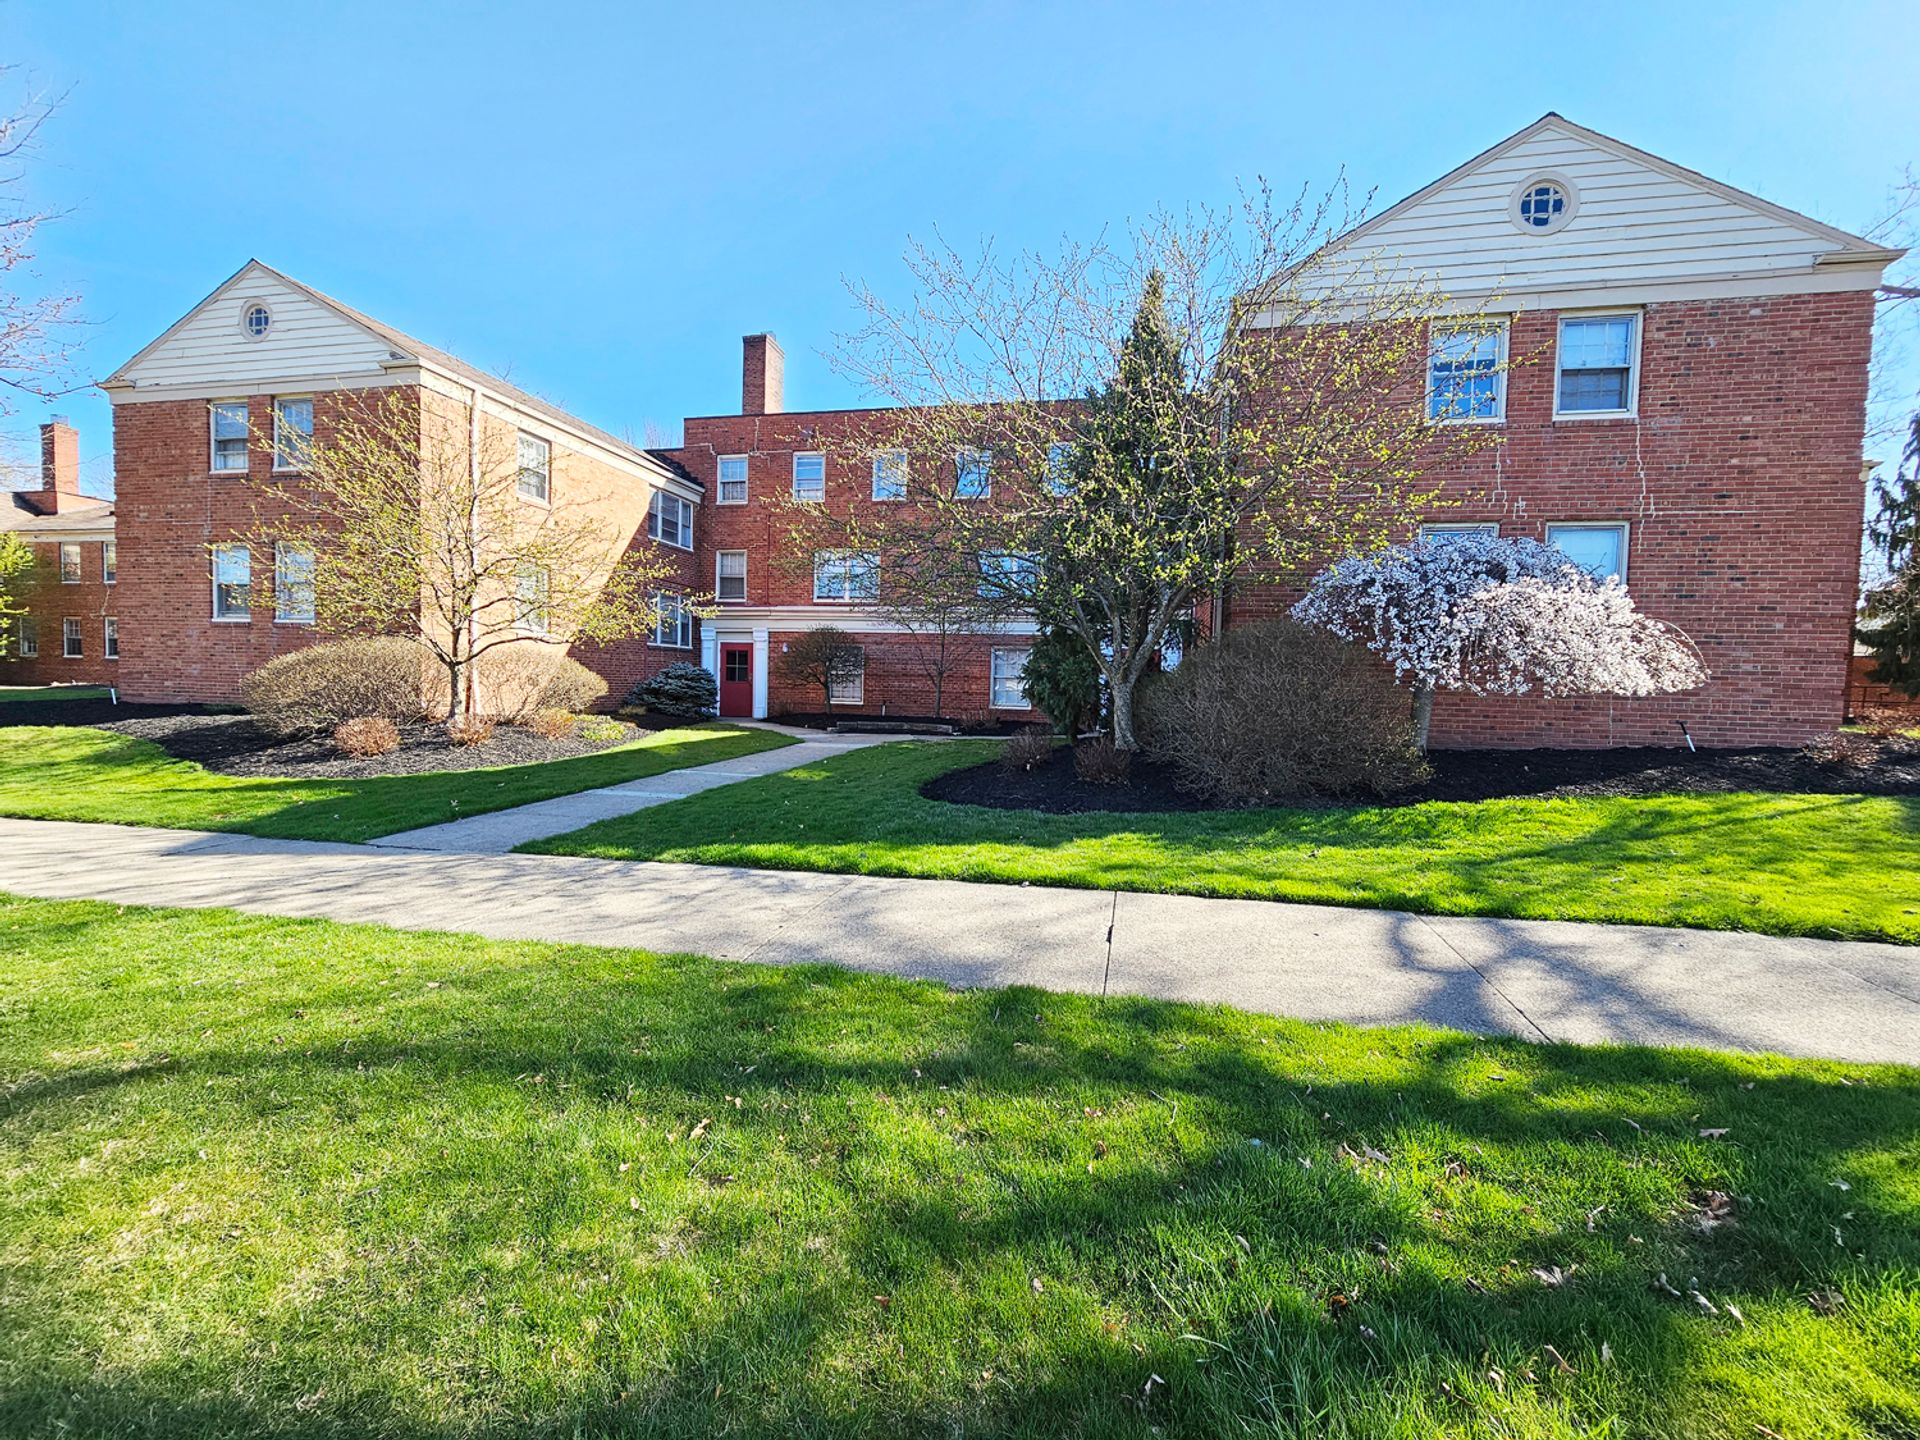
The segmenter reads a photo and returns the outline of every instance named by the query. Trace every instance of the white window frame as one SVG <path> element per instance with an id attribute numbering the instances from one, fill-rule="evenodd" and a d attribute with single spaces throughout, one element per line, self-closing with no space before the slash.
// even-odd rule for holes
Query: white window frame
<path id="1" fill-rule="evenodd" d="M 58 542 L 58 568 L 60 584 L 79 584 L 84 582 L 84 559 L 82 542 L 72 541 Z"/>
<path id="2" fill-rule="evenodd" d="M 694 506 L 682 497 L 664 489 L 655 489 L 649 503 L 647 523 L 649 537 L 662 544 L 688 551 L 693 550 Z M 664 508 L 667 503 L 678 507 L 675 534 L 684 534 L 684 540 L 666 537 L 663 526 Z"/>
<path id="3" fill-rule="evenodd" d="M 516 434 L 516 494 L 520 500 L 539 505 L 551 505 L 552 444 L 548 438 L 520 429 Z M 529 477 L 534 477 L 537 483 L 529 485 Z"/>
<path id="4" fill-rule="evenodd" d="M 1028 647 L 1006 648 L 995 647 L 990 652 L 989 677 L 989 703 L 991 709 L 1024 710 L 1032 708 L 1031 701 L 1024 687 L 1024 673 L 1030 652 Z M 1002 658 L 1011 656 L 1018 657 L 1018 674 L 1012 679 L 1019 687 L 1019 698 L 1017 704 L 1000 699 L 1000 688 L 1003 682 L 1001 673 Z"/>
<path id="5" fill-rule="evenodd" d="M 1053 496 L 1062 497 L 1068 494 L 1070 489 L 1070 473 L 1074 441 L 1051 442 L 1047 447 L 1046 490 Z"/>
<path id="6" fill-rule="evenodd" d="M 1553 378 L 1553 421 L 1612 420 L 1637 418 L 1642 368 L 1642 344 L 1644 329 L 1644 312 L 1636 307 L 1600 310 L 1563 312 L 1556 323 Z M 1561 405 L 1562 350 L 1565 328 L 1568 323 L 1606 319 L 1628 319 L 1631 323 L 1626 408 L 1611 410 L 1562 410 Z"/>
<path id="7" fill-rule="evenodd" d="M 251 622 L 251 556 L 249 546 L 237 543 L 228 543 L 213 546 L 211 571 L 212 593 L 212 623 L 227 624 L 246 624 Z M 236 556 L 244 563 L 244 579 L 239 583 L 247 591 L 247 600 L 238 613 L 223 613 L 221 602 L 221 558 Z M 234 582 L 228 581 L 228 585 L 233 588 Z"/>
<path id="8" fill-rule="evenodd" d="M 828 705 L 864 705 L 864 680 L 866 664 L 865 646 L 851 645 L 843 648 L 855 651 L 860 655 L 860 669 L 853 678 L 850 686 L 843 680 L 836 677 L 830 683 L 827 690 Z"/>
<path id="9" fill-rule="evenodd" d="M 275 545 L 274 618 L 275 624 L 294 624 L 311 626 L 315 621 L 313 602 L 314 576 L 314 552 L 312 547 L 281 541 Z M 304 611 L 291 610 L 288 605 L 288 597 L 297 588 L 287 579 L 289 559 L 298 554 L 305 554 L 307 567 L 305 586 L 307 597 Z"/>
<path id="10" fill-rule="evenodd" d="M 853 604 L 873 601 L 878 595 L 879 562 L 875 552 L 849 550 L 822 550 L 813 553 L 813 603 Z M 854 594 L 855 560 L 863 558 L 868 561 L 867 568 L 873 576 L 873 593 Z M 822 593 L 821 582 L 823 561 L 838 568 L 841 581 L 838 593 Z"/>
<path id="11" fill-rule="evenodd" d="M 794 452 L 792 456 L 791 485 L 791 499 L 805 503 L 822 503 L 825 498 L 825 452 Z M 808 477 L 804 483 L 810 487 L 818 486 L 817 493 L 803 493 L 802 488 L 803 481 L 800 472 L 802 460 L 819 462 L 820 473 L 817 478 Z"/>
<path id="12" fill-rule="evenodd" d="M 1039 579 L 1039 556 L 1027 552 L 999 551 L 979 553 L 977 563 L 980 573 L 978 592 L 983 599 L 1002 598 L 1010 588 L 1003 577 L 1024 574 L 1032 578 L 1022 583 L 1028 589 Z M 1019 562 L 1011 565 L 1003 562 Z"/>
<path id="13" fill-rule="evenodd" d="M 244 399 L 211 400 L 208 405 L 209 427 L 208 436 L 210 473 L 218 475 L 247 474 L 250 461 L 250 415 L 249 402 Z M 240 413 L 242 430 L 237 465 L 223 465 L 220 450 L 219 424 L 221 411 L 235 411 Z M 227 437 L 230 444 L 233 437 Z"/>
<path id="14" fill-rule="evenodd" d="M 522 634 L 544 636 L 550 632 L 550 611 L 551 581 L 550 572 L 542 566 L 522 565 L 514 578 L 514 628 Z"/>
<path id="15" fill-rule="evenodd" d="M 117 584 L 117 540 L 108 540 L 101 543 L 102 584 L 110 586 Z"/>
<path id="16" fill-rule="evenodd" d="M 896 449 L 876 452 L 872 458 L 872 499 L 877 502 L 894 503 L 907 500 L 908 460 L 907 451 Z M 888 493 L 883 493 L 883 479 L 888 483 Z"/>
<path id="17" fill-rule="evenodd" d="M 693 647 L 693 613 L 684 596 L 667 592 L 657 592 L 654 598 L 656 609 L 655 625 L 648 643 L 656 647 L 690 651 Z M 668 629 L 670 622 L 672 638 L 663 638 Z"/>
<path id="18" fill-rule="evenodd" d="M 717 458 L 716 475 L 716 505 L 746 505 L 750 497 L 750 457 L 744 454 L 722 455 Z M 740 475 L 735 479 L 729 479 L 726 475 L 727 466 L 735 462 L 739 463 Z M 728 491 L 729 485 L 739 485 L 738 498 L 729 498 Z"/>
<path id="19" fill-rule="evenodd" d="M 82 620 L 77 617 L 64 617 L 62 623 L 62 659 L 84 659 L 84 629 Z"/>
<path id="20" fill-rule="evenodd" d="M 718 604 L 744 604 L 747 600 L 748 551 L 735 549 L 715 551 L 715 597 Z M 740 558 L 740 573 L 738 577 L 724 576 L 724 561 L 733 555 Z M 723 593 L 725 580 L 737 577 L 741 592 L 736 596 L 729 596 Z"/>
<path id="21" fill-rule="evenodd" d="M 992 451 L 990 447 L 963 447 L 955 452 L 955 477 L 954 498 L 959 500 L 978 501 L 989 500 L 992 495 Z M 970 460 L 978 460 L 985 486 L 976 494 L 962 494 L 962 478 Z"/>
<path id="22" fill-rule="evenodd" d="M 1619 534 L 1619 581 L 1624 587 L 1629 581 L 1631 525 L 1628 521 L 1610 519 L 1572 520 L 1545 522 L 1543 529 L 1544 543 L 1556 547 L 1555 532 L 1566 530 L 1616 530 Z M 1607 577 L 1595 576 L 1596 580 L 1604 581 Z"/>
<path id="23" fill-rule="evenodd" d="M 1418 530 L 1418 538 L 1423 540 L 1444 535 L 1483 535 L 1496 538 L 1499 533 L 1499 526 L 1497 521 L 1478 521 L 1474 522 L 1451 522 L 1422 524 Z"/>
<path id="24" fill-rule="evenodd" d="M 117 616 L 104 616 L 103 621 L 103 658 L 109 660 L 117 660 L 119 656 L 119 646 L 117 624 Z"/>
<path id="25" fill-rule="evenodd" d="M 39 637 L 36 617 L 26 614 L 15 616 L 15 628 L 13 637 L 17 644 L 17 653 L 20 658 L 36 658 L 39 653 Z"/>
<path id="26" fill-rule="evenodd" d="M 1505 424 L 1507 408 L 1507 377 L 1510 340 L 1510 321 L 1504 317 L 1455 322 L 1435 321 L 1430 325 L 1423 413 L 1428 423 L 1436 425 L 1489 424 Z M 1495 371 L 1495 411 L 1489 416 L 1457 415 L 1436 416 L 1432 411 L 1436 394 L 1434 368 L 1442 335 L 1461 333 L 1494 333 L 1496 337 Z"/>
<path id="27" fill-rule="evenodd" d="M 307 428 L 304 432 L 295 430 L 291 433 L 300 435 L 305 445 L 310 449 L 313 437 L 314 401 L 311 395 L 274 396 L 273 403 L 273 472 L 278 473 L 298 473 L 305 468 L 303 460 L 295 455 L 286 442 L 283 420 L 285 406 L 291 405 L 304 405 L 306 409 Z"/>

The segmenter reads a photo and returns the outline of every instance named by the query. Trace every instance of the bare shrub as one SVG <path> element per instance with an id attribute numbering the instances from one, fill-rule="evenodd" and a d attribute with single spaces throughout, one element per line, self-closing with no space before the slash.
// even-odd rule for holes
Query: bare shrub
<path id="1" fill-rule="evenodd" d="M 1036 726 L 1023 729 L 1011 736 L 1003 750 L 999 761 L 1004 768 L 1011 771 L 1029 771 L 1050 759 L 1055 742 L 1049 728 Z"/>
<path id="2" fill-rule="evenodd" d="M 335 727 L 332 738 L 334 746 L 344 756 L 364 758 L 392 753 L 400 747 L 400 736 L 395 723 L 383 716 L 362 716 L 347 720 Z"/>
<path id="3" fill-rule="evenodd" d="M 1219 641 L 1192 649 L 1178 669 L 1160 678 L 1142 698 L 1142 737 L 1149 755 L 1174 767 L 1180 787 L 1220 803 L 1247 804 L 1300 795 L 1389 794 L 1419 783 L 1429 773 L 1415 745 L 1410 699 L 1361 648 L 1320 630 L 1291 621 L 1274 621 L 1228 631 Z"/>
<path id="4" fill-rule="evenodd" d="M 537 711 L 524 723 L 526 728 L 541 738 L 552 741 L 558 741 L 573 737 L 578 723 L 578 717 L 566 710 L 549 708 Z"/>
<path id="5" fill-rule="evenodd" d="M 1074 750 L 1074 770 L 1077 778 L 1090 784 L 1125 784 L 1130 775 L 1133 752 L 1119 748 L 1110 737 L 1103 736 L 1080 743 Z"/>
<path id="6" fill-rule="evenodd" d="M 572 712 L 584 711 L 608 692 L 605 680 L 583 664 L 553 650 L 529 643 L 504 645 L 486 652 L 476 661 L 476 687 L 480 711 L 501 723 L 520 724 L 540 710 L 555 709 Z M 435 693 L 442 714 L 446 712 L 446 677 L 443 671 L 438 677 Z"/>
<path id="7" fill-rule="evenodd" d="M 245 678 L 242 684 L 243 704 L 262 728 L 282 738 L 327 733 L 348 720 L 375 716 L 398 722 L 418 721 L 426 716 L 426 654 L 417 643 L 402 636 L 347 639 L 314 645 L 274 658 Z"/>
<path id="8" fill-rule="evenodd" d="M 448 721 L 445 726 L 446 736 L 452 745 L 463 748 L 484 744 L 492 738 L 496 724 L 491 718 L 483 716 L 460 716 Z"/>
<path id="9" fill-rule="evenodd" d="M 1892 738 L 1920 729 L 1920 709 L 1890 705 L 1863 707 L 1853 719 L 1869 735 L 1884 738 Z"/>
<path id="10" fill-rule="evenodd" d="M 1880 756 L 1883 736 L 1868 734 L 1849 733 L 1842 731 L 1824 735 L 1804 747 L 1804 753 L 1817 764 L 1846 768 L 1870 765 Z"/>

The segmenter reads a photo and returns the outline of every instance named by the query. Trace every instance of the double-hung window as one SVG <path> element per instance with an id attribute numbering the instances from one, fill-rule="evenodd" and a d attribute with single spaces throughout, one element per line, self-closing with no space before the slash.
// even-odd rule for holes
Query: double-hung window
<path id="1" fill-rule="evenodd" d="M 872 498 L 877 501 L 900 501 L 907 499 L 907 453 L 898 449 L 876 453 L 872 460 Z"/>
<path id="2" fill-rule="evenodd" d="M 1498 524 L 1494 522 L 1456 522 L 1448 523 L 1423 524 L 1419 529 L 1419 540 L 1432 543 L 1444 543 L 1464 538 L 1477 537 L 1493 537 L 1498 535 Z"/>
<path id="3" fill-rule="evenodd" d="M 991 651 L 990 690 L 990 704 L 992 708 L 1013 709 L 1026 709 L 1031 705 L 1024 686 L 1024 674 L 1028 656 L 1027 649 L 996 649 Z"/>
<path id="4" fill-rule="evenodd" d="M 1637 408 L 1638 315 L 1630 314 L 1566 317 L 1560 320 L 1556 386 L 1556 417 L 1632 416 Z"/>
<path id="5" fill-rule="evenodd" d="M 311 547 L 287 542 L 276 543 L 274 589 L 275 620 L 282 623 L 311 624 L 314 620 L 315 583 L 314 578 L 314 553 Z"/>
<path id="6" fill-rule="evenodd" d="M 83 581 L 82 560 L 82 545 L 78 542 L 60 542 L 58 551 L 59 575 L 62 584 L 77 584 Z"/>
<path id="7" fill-rule="evenodd" d="M 748 457 L 744 455 L 723 455 L 718 458 L 718 474 L 717 503 L 723 505 L 740 505 L 748 502 Z"/>
<path id="8" fill-rule="evenodd" d="M 864 674 L 865 662 L 864 649 L 859 646 L 844 646 L 834 653 L 827 689 L 828 703 L 833 704 L 845 704 L 856 705 L 864 703 Z"/>
<path id="9" fill-rule="evenodd" d="M 115 660 L 119 659 L 119 644 L 116 617 L 106 615 L 103 619 L 103 654 L 106 659 Z"/>
<path id="10" fill-rule="evenodd" d="M 747 552 L 742 550 L 716 552 L 716 599 L 722 602 L 744 602 L 747 597 Z"/>
<path id="11" fill-rule="evenodd" d="M 546 439 L 524 432 L 517 432 L 517 492 L 521 498 L 546 504 L 550 499 L 551 461 L 551 445 Z"/>
<path id="12" fill-rule="evenodd" d="M 1071 487 L 1073 452 L 1074 448 L 1071 442 L 1057 442 L 1047 446 L 1046 485 L 1049 492 L 1056 496 L 1065 496 Z"/>
<path id="13" fill-rule="evenodd" d="M 545 568 L 535 565 L 525 565 L 518 570 L 515 582 L 515 627 L 523 633 L 543 636 L 548 633 L 550 618 L 550 574 Z"/>
<path id="14" fill-rule="evenodd" d="M 1501 324 L 1435 325 L 1432 333 L 1428 377 L 1428 419 L 1438 422 L 1469 421 L 1497 421 L 1504 418 L 1505 387 L 1504 372 L 1507 326 Z"/>
<path id="15" fill-rule="evenodd" d="M 1553 523 L 1545 526 L 1546 543 L 1558 548 L 1577 566 L 1602 581 L 1610 579 L 1626 580 L 1628 527 L 1625 523 L 1596 522 L 1592 523 Z"/>
<path id="16" fill-rule="evenodd" d="M 117 542 L 110 540 L 102 542 L 102 576 L 104 585 L 113 585 L 117 583 Z"/>
<path id="17" fill-rule="evenodd" d="M 956 473 L 955 496 L 961 499 L 985 499 L 991 495 L 991 480 L 990 476 L 991 452 L 985 449 L 961 449 L 956 456 Z"/>
<path id="18" fill-rule="evenodd" d="M 658 646 L 681 649 L 691 649 L 693 642 L 693 615 L 682 596 L 665 592 L 655 595 L 655 622 L 652 643 Z"/>
<path id="19" fill-rule="evenodd" d="M 792 498 L 797 501 L 815 502 L 824 501 L 824 477 L 825 455 L 818 452 L 798 452 L 792 456 Z"/>
<path id="20" fill-rule="evenodd" d="M 63 620 L 63 657 L 68 659 L 83 658 L 84 650 L 82 620 L 70 617 Z"/>
<path id="21" fill-rule="evenodd" d="M 836 550 L 816 552 L 814 556 L 813 598 L 816 602 L 874 600 L 878 594 L 878 557 L 870 552 Z"/>
<path id="22" fill-rule="evenodd" d="M 37 621 L 31 615 L 19 615 L 15 619 L 18 656 L 22 658 L 33 658 L 38 656 L 39 652 Z"/>
<path id="23" fill-rule="evenodd" d="M 648 533 L 654 539 L 677 548 L 690 550 L 693 545 L 693 506 L 684 499 L 663 491 L 655 491 L 649 508 Z"/>
<path id="24" fill-rule="evenodd" d="M 251 561 L 248 547 L 240 544 L 222 544 L 214 547 L 212 568 L 213 596 L 212 620 L 224 622 L 245 622 L 250 620 L 251 592 Z"/>
<path id="25" fill-rule="evenodd" d="M 216 473 L 244 473 L 248 467 L 248 404 L 245 400 L 213 402 L 210 407 L 211 445 L 210 469 Z"/>
<path id="26" fill-rule="evenodd" d="M 306 466 L 311 450 L 313 435 L 313 400 L 309 397 L 277 397 L 274 402 L 274 469 L 278 471 L 298 471 Z"/>
<path id="27" fill-rule="evenodd" d="M 979 556 L 981 575 L 978 591 L 982 598 L 1015 600 L 1030 596 L 1039 573 L 1037 557 L 1029 554 L 1008 552 L 1000 553 L 987 552 Z"/>

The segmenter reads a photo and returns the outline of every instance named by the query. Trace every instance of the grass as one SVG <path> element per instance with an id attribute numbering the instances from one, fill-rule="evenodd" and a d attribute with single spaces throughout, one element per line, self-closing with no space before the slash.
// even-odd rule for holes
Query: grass
<path id="1" fill-rule="evenodd" d="M 391 833 L 789 745 L 789 736 L 716 724 L 666 730 L 600 753 L 531 765 L 362 779 L 321 779 L 227 776 L 169 756 L 150 741 L 82 727 L 10 727 L 0 730 L 0 814 L 18 817 L 241 832 L 270 837 L 356 842 Z"/>
<path id="2" fill-rule="evenodd" d="M 0 686 L 0 703 L 95 700 L 108 698 L 109 690 L 107 686 L 42 686 L 18 687 Z"/>
<path id="3" fill-rule="evenodd" d="M 1692 1052 L 1540 1046 L 1419 1029 L 1357 1030 L 1163 1002 L 946 989 L 881 977 L 269 918 L 0 898 L 0 1425 L 8 1437 L 923 1435 L 1554 1437 L 1890 1437 L 1920 1428 L 1920 1071 Z M 1700 1228 L 1713 1192 L 1734 1197 L 1730 1224 Z"/>
<path id="4" fill-rule="evenodd" d="M 1388 907 L 1430 913 L 1627 922 L 1920 943 L 1920 799 L 1741 793 L 1628 799 L 1522 799 L 1403 807 L 1162 814 L 1051 815 L 956 805 L 922 798 L 918 786 L 941 772 L 991 757 L 993 741 L 875 747 L 605 822 L 523 847 L 548 853 L 903 876 L 922 876 Z"/>

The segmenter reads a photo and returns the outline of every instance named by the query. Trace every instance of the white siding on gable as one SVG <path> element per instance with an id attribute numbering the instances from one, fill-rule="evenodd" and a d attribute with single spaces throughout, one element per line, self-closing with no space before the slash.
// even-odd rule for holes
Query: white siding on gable
<path id="1" fill-rule="evenodd" d="M 217 387 L 243 378 L 256 391 L 279 381 L 379 377 L 390 356 L 389 344 L 258 267 L 250 266 L 193 311 L 173 331 L 117 372 L 113 382 L 133 381 L 133 398 L 144 391 Z M 272 323 L 263 338 L 249 338 L 241 324 L 242 311 L 255 301 L 268 306 Z"/>
<path id="2" fill-rule="evenodd" d="M 1810 274 L 1818 257 L 1849 249 L 1845 241 L 1627 155 L 1549 118 L 1436 189 L 1385 215 L 1302 271 L 1296 281 L 1306 298 L 1319 298 L 1373 278 L 1427 285 L 1448 296 L 1516 295 Z M 1550 233 L 1525 233 L 1510 219 L 1510 200 L 1521 185 L 1542 175 L 1562 177 L 1576 189 L 1578 209 L 1571 221 Z"/>

